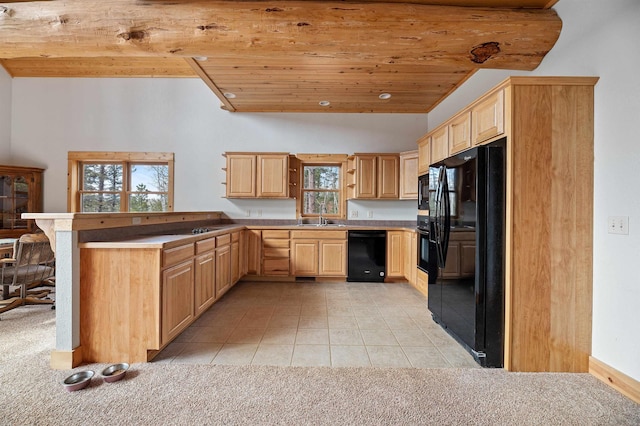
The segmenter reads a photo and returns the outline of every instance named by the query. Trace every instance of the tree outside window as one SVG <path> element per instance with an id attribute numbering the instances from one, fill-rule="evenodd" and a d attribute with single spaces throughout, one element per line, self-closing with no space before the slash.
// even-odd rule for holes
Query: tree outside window
<path id="1" fill-rule="evenodd" d="M 341 199 L 340 166 L 332 164 L 303 165 L 302 208 L 302 216 L 317 216 L 321 214 L 328 216 L 341 216 Z"/>
<path id="2" fill-rule="evenodd" d="M 93 153 L 69 152 L 69 158 L 71 183 L 69 197 L 69 211 L 94 212 L 160 212 L 173 210 L 172 202 L 173 170 L 173 154 L 159 153 Z"/>

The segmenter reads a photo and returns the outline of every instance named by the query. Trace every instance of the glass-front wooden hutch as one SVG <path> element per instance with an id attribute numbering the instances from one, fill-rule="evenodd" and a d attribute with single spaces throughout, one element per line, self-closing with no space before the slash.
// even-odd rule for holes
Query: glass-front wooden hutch
<path id="1" fill-rule="evenodd" d="M 0 165 L 0 238 L 14 238 L 26 233 L 34 232 L 35 224 L 33 220 L 22 219 L 22 213 L 30 212 L 42 212 L 43 205 L 42 200 L 42 179 L 43 169 L 30 167 L 8 166 Z"/>

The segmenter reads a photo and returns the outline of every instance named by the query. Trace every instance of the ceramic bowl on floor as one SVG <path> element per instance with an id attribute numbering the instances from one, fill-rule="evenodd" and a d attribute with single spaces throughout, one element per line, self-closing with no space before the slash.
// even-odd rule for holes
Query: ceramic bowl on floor
<path id="1" fill-rule="evenodd" d="M 82 389 L 88 386 L 92 377 L 94 376 L 94 371 L 89 370 L 76 373 L 66 378 L 63 382 L 65 389 L 70 392 Z"/>
<path id="2" fill-rule="evenodd" d="M 104 369 L 101 373 L 105 382 L 114 382 L 119 380 L 123 378 L 125 374 L 129 367 L 129 363 L 117 363 L 119 364 L 114 364 Z"/>

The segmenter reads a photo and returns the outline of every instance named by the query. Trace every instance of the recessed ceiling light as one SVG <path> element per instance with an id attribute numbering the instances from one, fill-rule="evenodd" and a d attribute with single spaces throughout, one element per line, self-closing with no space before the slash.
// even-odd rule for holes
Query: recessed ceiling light
<path id="1" fill-rule="evenodd" d="M 234 93 L 228 92 L 226 92 L 222 94 L 227 98 L 230 99 L 236 98 L 236 95 Z"/>
<path id="2" fill-rule="evenodd" d="M 208 57 L 204 56 L 198 56 L 194 57 L 195 60 L 200 61 L 207 61 L 208 59 Z"/>
<path id="3" fill-rule="evenodd" d="M 392 96 L 391 94 L 387 93 L 382 93 L 379 95 L 379 99 L 384 100 L 390 99 Z"/>
<path id="4" fill-rule="evenodd" d="M 326 100 L 324 100 L 319 102 L 319 105 L 325 107 L 330 105 L 330 102 Z"/>

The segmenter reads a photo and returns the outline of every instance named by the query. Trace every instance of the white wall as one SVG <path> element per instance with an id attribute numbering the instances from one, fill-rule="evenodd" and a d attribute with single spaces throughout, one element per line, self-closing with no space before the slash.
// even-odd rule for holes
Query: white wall
<path id="1" fill-rule="evenodd" d="M 416 148 L 416 140 L 427 131 L 427 114 L 264 114 L 232 113 L 221 110 L 219 101 L 200 79 L 50 79 L 16 78 L 13 83 L 12 154 L 16 162 L 25 162 L 45 168 L 45 212 L 66 211 L 66 196 L 67 150 L 119 151 L 175 151 L 175 211 L 221 210 L 233 217 L 245 217 L 248 210 L 253 218 L 261 211 L 261 218 L 295 218 L 295 203 L 288 200 L 229 200 L 221 198 L 224 194 L 223 151 L 280 151 L 298 153 L 397 152 Z M 373 211 L 373 219 L 392 219 L 407 220 L 415 218 L 415 201 L 382 201 L 367 209 Z"/>
<path id="2" fill-rule="evenodd" d="M 11 115 L 12 83 L 11 78 L 0 65 L 0 164 L 10 164 L 11 138 Z"/>
<path id="3" fill-rule="evenodd" d="M 620 0 L 609 2 L 597 0 L 562 0 L 554 7 L 564 22 L 559 41 L 536 71 L 523 75 L 576 75 L 601 77 L 595 89 L 594 287 L 593 328 L 592 356 L 640 381 L 640 273 L 636 270 L 640 257 L 640 175 L 637 171 L 640 164 L 640 148 L 638 132 L 638 123 L 640 119 L 640 80 L 637 75 L 640 64 L 637 45 L 640 38 L 640 3 L 636 0 Z M 515 73 L 485 70 L 477 73 L 429 115 L 429 124 L 432 129 L 507 76 Z M 607 216 L 629 216 L 630 233 L 626 236 L 607 234 Z"/>

